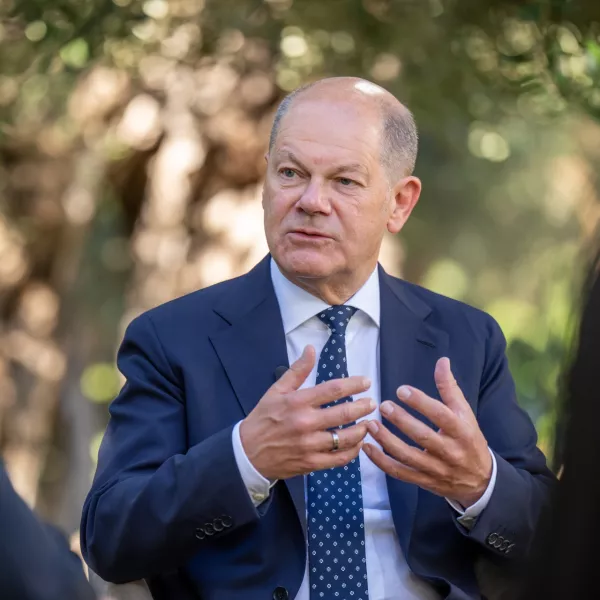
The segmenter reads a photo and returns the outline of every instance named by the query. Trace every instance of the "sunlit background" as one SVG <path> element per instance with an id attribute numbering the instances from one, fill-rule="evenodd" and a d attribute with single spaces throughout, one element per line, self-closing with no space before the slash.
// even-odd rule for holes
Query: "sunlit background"
<path id="1" fill-rule="evenodd" d="M 304 82 L 327 75 L 361 75 L 387 87 L 414 111 L 422 137 L 417 172 L 425 184 L 422 199 L 404 232 L 386 241 L 381 260 L 388 271 L 491 312 L 503 327 L 520 400 L 537 424 L 542 449 L 551 453 L 559 384 L 576 315 L 585 252 L 598 220 L 600 145 L 600 4 L 595 0 L 546 2 L 446 0 L 107 0 L 2 0 L 0 16 L 0 449 L 17 489 L 32 506 L 70 533 L 77 531 L 81 505 L 89 487 L 109 402 L 123 384 L 113 362 L 125 326 L 140 312 L 172 298 L 247 271 L 266 254 L 260 198 L 266 144 L 274 110 L 284 94 Z"/>

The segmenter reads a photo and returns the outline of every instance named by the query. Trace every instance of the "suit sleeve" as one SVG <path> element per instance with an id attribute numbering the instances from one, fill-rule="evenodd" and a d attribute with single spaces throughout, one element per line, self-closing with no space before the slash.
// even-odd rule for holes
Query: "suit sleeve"
<path id="1" fill-rule="evenodd" d="M 80 559 L 70 551 L 67 541 L 59 531 L 41 522 L 14 490 L 2 465 L 0 463 L 0 529 L 1 533 L 0 550 L 0 598 L 16 598 L 23 600 L 93 600 L 94 594 L 86 579 Z"/>
<path id="2" fill-rule="evenodd" d="M 489 550 L 493 554 L 517 561 L 527 555 L 531 546 L 538 521 L 548 507 L 555 477 L 547 467 L 544 455 L 537 447 L 537 433 L 529 416 L 517 403 L 515 388 L 506 357 L 506 341 L 497 323 L 489 317 L 485 362 L 480 388 L 477 416 L 480 427 L 496 459 L 497 467 L 496 483 L 488 504 L 470 530 L 457 524 L 463 533 Z"/>
<path id="3" fill-rule="evenodd" d="M 156 332 L 150 315 L 146 313 L 130 324 L 118 353 L 117 363 L 127 382 L 110 407 L 110 420 L 101 445 L 96 476 L 83 508 L 81 531 L 82 552 L 90 567 L 105 580 L 120 583 L 149 577 L 182 567 L 207 543 L 259 519 L 260 515 L 248 495 L 236 464 L 232 443 L 232 425 L 188 449 L 185 400 L 180 381 L 169 363 Z"/>

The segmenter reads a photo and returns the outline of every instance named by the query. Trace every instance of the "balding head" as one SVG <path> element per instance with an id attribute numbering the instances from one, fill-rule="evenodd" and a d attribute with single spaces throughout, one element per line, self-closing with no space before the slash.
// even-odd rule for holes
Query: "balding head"
<path id="1" fill-rule="evenodd" d="M 381 162 L 392 185 L 399 177 L 411 175 L 414 169 L 418 150 L 418 133 L 412 113 L 390 93 L 383 88 L 366 80 L 352 77 L 336 77 L 323 79 L 303 86 L 293 91 L 282 100 L 275 115 L 269 142 L 269 153 L 273 149 L 283 120 L 293 106 L 302 101 L 309 100 L 327 100 L 335 102 L 355 103 L 363 108 L 370 109 L 379 120 L 381 128 Z"/>

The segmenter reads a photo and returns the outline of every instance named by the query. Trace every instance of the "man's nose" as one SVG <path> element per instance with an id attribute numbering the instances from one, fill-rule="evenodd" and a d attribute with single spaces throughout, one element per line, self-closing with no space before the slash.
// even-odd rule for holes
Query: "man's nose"
<path id="1" fill-rule="evenodd" d="M 299 208 L 308 214 L 313 214 L 320 213 L 329 214 L 330 210 L 330 205 L 322 183 L 312 178 L 303 192 L 297 204 Z"/>

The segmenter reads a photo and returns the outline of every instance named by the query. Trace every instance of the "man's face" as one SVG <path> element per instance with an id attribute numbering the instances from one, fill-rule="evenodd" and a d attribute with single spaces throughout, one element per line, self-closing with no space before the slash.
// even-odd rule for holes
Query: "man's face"
<path id="1" fill-rule="evenodd" d="M 268 168 L 263 194 L 266 236 L 271 253 L 284 272 L 302 278 L 333 279 L 366 268 L 372 270 L 376 263 L 383 236 L 393 208 L 393 200 L 388 181 L 380 161 L 381 123 L 378 113 L 371 107 L 340 101 L 304 100 L 299 97 L 282 120 L 276 142 L 268 158 Z"/>

